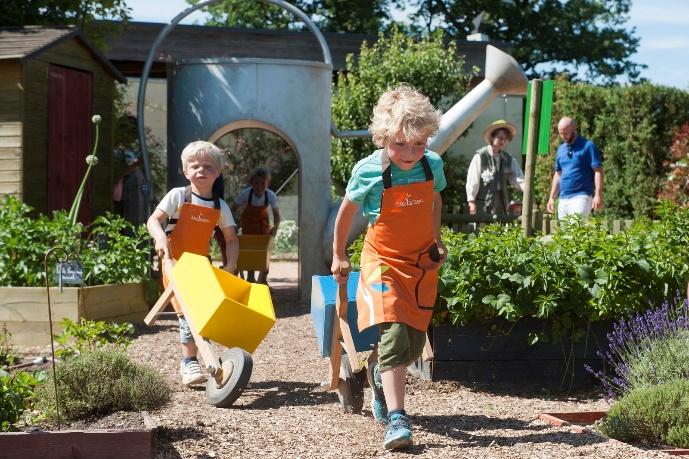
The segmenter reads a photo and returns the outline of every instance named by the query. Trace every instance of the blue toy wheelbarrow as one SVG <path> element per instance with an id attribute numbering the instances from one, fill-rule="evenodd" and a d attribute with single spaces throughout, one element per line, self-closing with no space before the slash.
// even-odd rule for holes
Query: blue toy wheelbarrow
<path id="1" fill-rule="evenodd" d="M 337 390 L 337 394 L 344 411 L 348 413 L 359 413 L 363 406 L 363 390 L 368 381 L 364 370 L 378 360 L 377 345 L 379 338 L 379 328 L 376 324 L 360 332 L 357 325 L 356 291 L 360 276 L 360 272 L 351 272 L 347 284 L 338 284 L 332 276 L 312 276 L 311 314 L 317 337 L 321 356 L 330 358 L 329 374 L 328 379 L 321 384 L 330 390 Z M 433 351 L 427 336 L 421 360 L 427 361 L 433 358 Z M 363 364 L 358 358 L 357 353 L 371 351 Z M 340 273 L 346 273 L 350 268 L 348 263 L 344 262 Z M 346 358 L 342 358 L 344 352 Z"/>
<path id="2" fill-rule="evenodd" d="M 348 413 L 360 413 L 363 406 L 364 390 L 367 381 L 365 368 L 372 362 L 377 361 L 377 346 L 379 335 L 378 325 L 373 326 L 359 332 L 357 325 L 356 292 L 360 272 L 351 272 L 347 284 L 338 284 L 332 276 L 312 276 L 311 315 L 317 337 L 321 356 L 330 359 L 328 379 L 321 384 L 324 388 L 336 391 L 344 411 Z M 364 367 L 359 360 L 357 353 L 371 351 Z M 345 262 L 341 268 L 342 273 L 349 271 L 349 264 Z"/>

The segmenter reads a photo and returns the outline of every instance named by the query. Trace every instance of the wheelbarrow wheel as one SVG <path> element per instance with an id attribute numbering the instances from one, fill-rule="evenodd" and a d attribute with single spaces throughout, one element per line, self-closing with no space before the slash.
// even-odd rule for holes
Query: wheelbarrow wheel
<path id="1" fill-rule="evenodd" d="M 364 382 L 366 379 L 365 371 L 353 372 L 348 358 L 343 356 L 340 366 L 340 378 L 337 392 L 339 401 L 345 413 L 357 414 L 362 411 L 364 400 Z"/>
<path id="2" fill-rule="evenodd" d="M 226 369 L 228 362 L 233 365 L 231 376 L 220 388 L 217 382 L 213 377 L 209 377 L 206 383 L 206 390 L 205 395 L 209 403 L 220 408 L 226 408 L 231 406 L 239 397 L 248 384 L 252 372 L 253 364 L 252 355 L 240 348 L 235 347 L 224 352 L 220 359 L 221 365 Z"/>

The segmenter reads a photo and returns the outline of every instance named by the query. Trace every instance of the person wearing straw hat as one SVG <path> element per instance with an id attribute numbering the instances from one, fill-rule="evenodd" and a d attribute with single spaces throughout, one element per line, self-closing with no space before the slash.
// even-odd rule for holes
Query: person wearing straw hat
<path id="1" fill-rule="evenodd" d="M 466 186 L 466 191 L 470 214 L 505 214 L 510 201 L 507 189 L 507 183 L 523 192 L 524 180 L 524 175 L 519 163 L 508 153 L 503 150 L 516 134 L 517 130 L 514 125 L 503 120 L 497 120 L 487 127 L 484 132 L 483 137 L 487 145 L 475 152 L 468 170 Z"/>

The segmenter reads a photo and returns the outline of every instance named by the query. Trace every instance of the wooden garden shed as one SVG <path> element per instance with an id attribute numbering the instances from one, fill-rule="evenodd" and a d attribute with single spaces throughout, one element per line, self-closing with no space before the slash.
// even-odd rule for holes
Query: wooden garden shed
<path id="1" fill-rule="evenodd" d="M 79 219 L 84 223 L 90 223 L 94 217 L 113 210 L 113 152 L 114 96 L 116 82 L 126 83 L 126 79 L 93 44 L 89 42 L 79 29 L 72 27 L 49 27 L 28 26 L 17 28 L 0 28 L 0 200 L 11 194 L 34 208 L 39 213 L 50 215 L 54 210 L 70 208 L 87 168 L 85 158 L 93 152 L 96 130 L 91 117 L 101 115 L 97 153 L 98 163 L 93 169 L 82 203 Z"/>

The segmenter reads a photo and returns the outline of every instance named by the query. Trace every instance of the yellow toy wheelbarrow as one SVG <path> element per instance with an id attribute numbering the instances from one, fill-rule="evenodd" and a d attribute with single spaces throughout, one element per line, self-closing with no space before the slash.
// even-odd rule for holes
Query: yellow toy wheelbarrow
<path id="1" fill-rule="evenodd" d="M 263 277 L 269 269 L 270 260 L 274 247 L 274 237 L 271 235 L 237 235 L 239 246 L 239 252 L 236 266 L 240 277 L 244 277 L 244 272 L 255 271 L 261 273 L 258 279 L 260 283 L 265 283 L 266 279 Z"/>
<path id="2" fill-rule="evenodd" d="M 147 325 L 152 326 L 173 297 L 175 296 L 187 321 L 206 368 L 211 377 L 206 382 L 206 399 L 216 407 L 229 407 L 237 400 L 249 382 L 253 366 L 251 355 L 269 332 L 276 320 L 269 290 L 266 285 L 250 283 L 211 265 L 207 257 L 185 252 L 175 265 L 170 258 L 163 261 L 169 282 L 168 286 L 144 320 Z M 229 348 L 219 358 L 215 351 L 210 340 Z"/>

